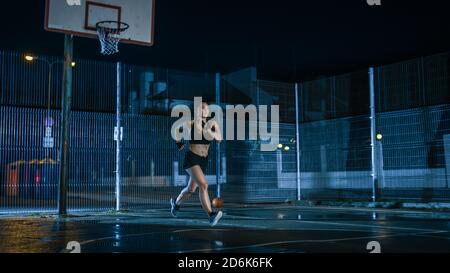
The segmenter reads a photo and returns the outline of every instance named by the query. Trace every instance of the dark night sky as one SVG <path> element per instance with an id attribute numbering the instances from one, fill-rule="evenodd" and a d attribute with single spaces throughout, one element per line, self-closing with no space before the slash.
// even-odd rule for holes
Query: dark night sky
<path id="1" fill-rule="evenodd" d="M 79 37 L 75 41 L 75 57 L 114 60 L 120 59 L 127 63 L 144 64 L 177 69 L 226 73 L 240 68 L 257 65 L 260 78 L 287 81 L 310 79 L 317 76 L 343 73 L 373 65 L 385 64 L 416 57 L 450 50 L 450 22 L 449 9 L 445 0 L 410 1 L 406 0 L 382 0 L 382 7 L 369 7 L 364 0 L 271 0 L 235 0 L 156 0 L 155 46 L 148 48 L 122 44 L 120 55 L 108 58 L 100 56 L 98 41 Z M 11 49 L 21 51 L 31 51 L 39 54 L 62 55 L 63 35 L 45 32 L 43 28 L 44 12 L 44 0 L 2 1 L 0 21 L 1 25 L 0 49 Z"/>

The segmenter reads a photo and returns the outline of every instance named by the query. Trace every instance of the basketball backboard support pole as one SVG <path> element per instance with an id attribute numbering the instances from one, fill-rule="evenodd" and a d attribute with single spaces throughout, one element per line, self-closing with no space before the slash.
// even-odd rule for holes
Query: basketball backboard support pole
<path id="1" fill-rule="evenodd" d="M 64 60 L 63 83 L 62 105 L 61 122 L 60 156 L 59 154 L 60 161 L 60 173 L 58 197 L 58 213 L 61 217 L 67 214 L 67 187 L 69 175 L 68 168 L 69 164 L 68 160 L 69 156 L 68 157 L 70 138 L 70 115 L 72 95 L 72 72 L 73 50 L 73 36 L 65 33 L 64 48 Z"/>
<path id="2" fill-rule="evenodd" d="M 297 201 L 302 201 L 301 188 L 301 175 L 300 154 L 300 126 L 299 105 L 299 84 L 295 82 L 295 100 L 296 116 L 295 120 L 296 126 L 296 171 L 297 193 Z M 300 91 L 302 87 L 302 85 L 301 84 L 300 87 Z"/>
<path id="3" fill-rule="evenodd" d="M 121 120 L 121 63 L 117 61 L 116 68 L 117 77 L 116 92 L 116 126 L 117 130 L 116 149 L 116 177 L 115 175 L 116 189 L 115 193 L 116 201 L 116 211 L 120 211 L 120 204 L 121 190 L 120 192 L 121 184 L 121 143 L 122 139 Z"/>
<path id="4" fill-rule="evenodd" d="M 376 125 L 375 90 L 375 84 L 374 77 L 375 69 L 372 67 L 370 67 L 368 72 L 369 76 L 370 104 L 370 130 L 371 134 L 370 138 L 371 154 L 371 166 L 372 188 L 372 202 L 378 201 L 378 196 L 377 192 L 378 184 L 378 172 L 379 168 L 378 165 L 378 161 L 376 157 L 376 145 L 375 147 L 376 139 Z"/>

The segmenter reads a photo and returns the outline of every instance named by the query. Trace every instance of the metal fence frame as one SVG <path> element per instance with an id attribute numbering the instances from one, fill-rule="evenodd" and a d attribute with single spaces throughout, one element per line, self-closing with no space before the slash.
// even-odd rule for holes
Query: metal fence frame
<path id="1" fill-rule="evenodd" d="M 192 74 L 153 68 L 155 78 L 167 82 L 170 90 L 181 89 L 192 80 L 200 88 L 204 87 L 215 94 L 212 99 L 224 106 L 238 95 L 242 104 L 279 104 L 281 109 L 280 140 L 281 148 L 273 152 L 259 152 L 259 141 L 231 142 L 212 147 L 208 175 L 212 188 L 211 195 L 215 195 L 217 182 L 224 183 L 221 195 L 229 202 L 243 203 L 306 200 L 413 200 L 417 201 L 450 200 L 450 100 L 449 53 L 405 62 L 299 84 L 273 82 L 249 78 L 240 85 L 232 80 L 237 76 Z M 115 64 L 78 59 L 74 77 L 74 110 L 72 115 L 71 176 L 68 199 L 70 210 L 108 210 L 117 208 L 117 200 L 114 130 L 116 124 L 115 99 L 119 97 L 123 103 L 120 118 L 125 140 L 121 143 L 121 207 L 127 209 L 166 206 L 167 199 L 176 194 L 185 185 L 187 177 L 181 168 L 182 154 L 176 152 L 170 140 L 157 137 L 168 133 L 172 119 L 156 113 L 137 113 L 129 92 L 138 91 L 142 76 L 149 68 L 124 64 L 120 75 L 123 80 L 119 96 L 104 96 L 110 93 L 115 95 Z M 42 148 L 42 139 L 46 134 L 43 122 L 49 115 L 54 119 L 52 135 L 58 148 L 59 128 L 60 71 L 53 71 L 50 111 L 46 109 L 48 84 L 43 80 L 48 68 L 42 64 L 29 64 L 22 61 L 22 54 L 13 52 L 0 52 L 0 120 L 1 124 L 0 147 L 1 161 L 0 212 L 56 210 L 57 175 L 54 168 L 58 163 L 57 149 Z M 92 88 L 100 90 L 103 97 L 93 94 Z M 383 140 L 376 141 L 377 134 L 382 134 Z M 391 90 L 399 90 L 399 96 Z"/>

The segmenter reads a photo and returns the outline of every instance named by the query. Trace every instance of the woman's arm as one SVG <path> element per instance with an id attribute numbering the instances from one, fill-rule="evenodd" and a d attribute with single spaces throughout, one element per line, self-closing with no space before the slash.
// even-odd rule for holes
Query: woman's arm
<path id="1" fill-rule="evenodd" d="M 212 121 L 210 127 L 209 125 L 207 129 L 206 127 L 206 134 L 210 136 L 215 140 L 219 142 L 222 141 L 222 135 L 220 127 L 216 121 Z"/>
<path id="2" fill-rule="evenodd" d="M 182 132 L 180 132 L 180 128 L 182 128 L 184 131 L 184 128 L 191 128 L 192 124 L 192 122 L 190 121 L 188 121 L 182 125 L 178 128 L 177 127 L 176 134 L 176 144 L 179 151 L 183 150 L 184 146 L 184 143 L 182 141 Z"/>

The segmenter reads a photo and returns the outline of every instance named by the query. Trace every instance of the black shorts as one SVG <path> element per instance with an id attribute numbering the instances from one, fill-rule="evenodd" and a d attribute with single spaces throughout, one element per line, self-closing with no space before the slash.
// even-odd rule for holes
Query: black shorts
<path id="1" fill-rule="evenodd" d="M 184 160 L 183 169 L 187 169 L 197 165 L 202 169 L 203 173 L 205 174 L 208 163 L 208 157 L 203 157 L 193 153 L 193 152 L 189 150 L 189 151 L 186 152 Z"/>

